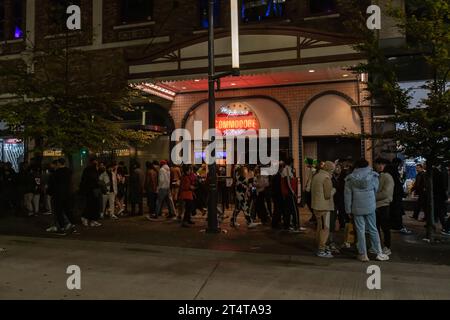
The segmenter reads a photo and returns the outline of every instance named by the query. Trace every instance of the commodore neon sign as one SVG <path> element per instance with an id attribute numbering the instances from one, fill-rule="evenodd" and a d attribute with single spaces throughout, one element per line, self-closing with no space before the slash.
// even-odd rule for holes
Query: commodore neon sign
<path id="1" fill-rule="evenodd" d="M 234 103 L 229 105 L 221 107 L 218 112 L 216 116 L 216 130 L 220 131 L 224 136 L 239 135 L 244 132 L 248 130 L 253 130 L 257 133 L 260 128 L 259 122 L 257 117 L 247 105 L 242 103 Z"/>

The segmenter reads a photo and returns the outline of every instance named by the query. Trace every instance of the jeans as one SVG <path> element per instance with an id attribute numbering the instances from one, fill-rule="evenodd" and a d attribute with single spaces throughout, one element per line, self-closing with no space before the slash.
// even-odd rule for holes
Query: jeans
<path id="1" fill-rule="evenodd" d="M 39 212 L 39 208 L 40 196 L 39 194 L 27 193 L 24 196 L 24 204 L 26 211 L 27 209 L 28 214 L 38 214 Z"/>
<path id="2" fill-rule="evenodd" d="M 295 198 L 295 194 L 289 193 L 283 200 L 285 204 L 284 219 L 284 227 L 285 229 L 289 229 L 291 225 L 291 217 L 292 219 L 292 227 L 295 229 L 299 229 L 300 225 L 299 221 L 299 217 Z"/>
<path id="3" fill-rule="evenodd" d="M 366 238 L 365 232 L 367 228 L 369 235 L 372 249 L 374 249 L 378 254 L 382 253 L 379 234 L 376 225 L 376 216 L 375 212 L 365 215 L 354 215 L 354 222 L 356 230 L 357 238 L 357 250 L 360 255 L 367 255 Z"/>
<path id="4" fill-rule="evenodd" d="M 107 215 L 111 216 L 114 214 L 115 210 L 115 198 L 116 196 L 114 192 L 108 192 L 107 194 L 103 194 L 102 197 L 102 216 L 106 213 L 107 205 L 109 205 L 108 211 L 109 211 Z"/>
<path id="5" fill-rule="evenodd" d="M 158 194 L 158 196 L 156 206 L 156 215 L 160 215 L 161 213 L 162 208 L 165 202 L 167 204 L 169 211 L 169 216 L 175 216 L 175 209 L 173 201 L 170 193 L 170 189 L 159 189 Z"/>
<path id="6" fill-rule="evenodd" d="M 390 248 L 391 248 L 391 238 L 390 223 L 389 206 L 384 206 L 376 209 L 377 227 L 378 230 L 381 237 L 381 231 L 383 231 L 383 242 L 385 247 Z"/>
<path id="7" fill-rule="evenodd" d="M 152 192 L 153 191 L 148 191 L 147 194 L 147 205 L 149 210 L 149 214 L 155 214 L 157 198 L 158 198 L 158 193 Z"/>

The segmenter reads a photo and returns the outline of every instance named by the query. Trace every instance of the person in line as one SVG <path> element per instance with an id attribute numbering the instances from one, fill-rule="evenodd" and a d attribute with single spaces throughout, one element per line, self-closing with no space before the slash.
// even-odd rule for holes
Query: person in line
<path id="1" fill-rule="evenodd" d="M 124 179 L 123 188 L 124 186 L 123 195 L 123 200 L 124 210 L 123 214 L 128 214 L 129 194 L 129 181 L 130 175 L 129 171 L 127 167 L 123 161 L 119 161 L 118 171 L 120 171 L 121 175 Z"/>
<path id="2" fill-rule="evenodd" d="M 288 158 L 285 162 L 285 166 L 281 174 L 282 182 L 282 186 L 283 200 L 285 204 L 284 229 L 290 232 L 294 233 L 298 233 L 306 231 L 306 229 L 300 226 L 299 215 L 298 213 L 296 193 L 294 189 L 296 182 L 293 171 L 292 166 L 293 161 L 292 158 Z"/>
<path id="3" fill-rule="evenodd" d="M 86 227 L 90 226 L 93 227 L 98 227 L 102 224 L 98 222 L 100 218 L 102 192 L 99 179 L 98 164 L 98 160 L 94 157 L 90 159 L 89 164 L 83 171 L 81 179 L 80 188 L 80 192 L 86 199 L 86 204 L 81 218 L 82 224 Z"/>
<path id="4" fill-rule="evenodd" d="M 158 172 L 154 162 L 147 162 L 146 164 L 147 172 L 146 170 L 145 189 L 147 197 L 148 214 L 145 218 L 150 219 L 153 214 L 154 216 L 156 209 L 156 204 L 158 193 L 157 194 L 158 180 Z"/>
<path id="5" fill-rule="evenodd" d="M 138 207 L 138 211 L 137 215 L 141 216 L 144 214 L 143 207 L 143 197 L 145 186 L 145 175 L 141 167 L 140 163 L 136 161 L 133 165 L 133 170 L 130 175 L 129 182 L 129 198 L 131 205 L 131 216 L 136 216 L 136 206 Z"/>
<path id="6" fill-rule="evenodd" d="M 332 179 L 332 174 L 335 169 L 335 166 L 333 162 L 327 161 L 321 170 L 320 170 L 313 176 L 311 184 L 311 204 L 317 223 L 317 241 L 318 247 L 317 256 L 323 258 L 333 258 L 332 253 L 327 249 L 327 244 L 330 228 L 330 212 L 334 210 L 334 205 L 333 196 L 336 190 L 333 187 L 331 177 Z"/>
<path id="7" fill-rule="evenodd" d="M 379 185 L 378 174 L 374 172 L 365 159 L 361 159 L 356 162 L 354 171 L 346 177 L 344 197 L 346 213 L 352 215 L 356 229 L 357 239 L 358 260 L 365 262 L 369 261 L 366 244 L 366 230 L 368 231 L 372 248 L 376 251 L 376 260 L 383 261 L 389 260 L 389 256 L 383 254 L 380 242 L 379 234 L 376 225 L 376 195 Z"/>
<path id="8" fill-rule="evenodd" d="M 419 163 L 416 165 L 416 169 L 417 175 L 411 191 L 418 197 L 417 202 L 415 203 L 414 214 L 410 217 L 416 220 L 419 220 L 420 212 L 424 212 L 425 216 L 427 211 L 426 192 L 425 188 L 426 184 L 425 175 L 426 173 L 423 165 Z M 425 221 L 425 218 L 420 221 Z"/>
<path id="9" fill-rule="evenodd" d="M 162 210 L 164 204 L 167 204 L 169 212 L 167 218 L 172 218 L 176 217 L 175 212 L 175 207 L 171 196 L 170 187 L 170 169 L 165 160 L 160 160 L 160 168 L 158 178 L 158 188 L 157 186 L 158 196 L 156 206 L 156 211 L 152 218 L 156 219 L 161 214 Z"/>
<path id="10" fill-rule="evenodd" d="M 118 209 L 117 216 L 123 216 L 125 212 L 125 203 L 126 183 L 126 179 L 124 171 L 122 166 L 118 165 L 116 170 L 117 182 L 117 189 L 116 204 Z"/>
<path id="11" fill-rule="evenodd" d="M 72 208 L 72 172 L 66 165 L 66 160 L 63 158 L 57 160 L 57 166 L 49 181 L 49 194 L 51 195 L 54 212 L 56 220 L 52 232 L 62 232 L 65 234 L 68 232 L 76 232 L 75 221 Z"/>
<path id="12" fill-rule="evenodd" d="M 38 214 L 40 210 L 40 206 L 41 184 L 41 175 L 37 167 L 31 166 L 29 168 L 25 169 L 23 178 L 24 186 L 24 197 L 23 199 L 25 208 L 29 217 L 33 216 Z"/>
<path id="13" fill-rule="evenodd" d="M 43 174 L 42 173 L 42 178 L 43 192 L 41 196 L 41 199 L 43 199 L 45 210 L 43 214 L 44 215 L 51 215 L 52 213 L 52 208 L 51 204 L 52 202 L 51 197 L 48 192 L 49 183 L 49 179 L 56 169 L 58 161 L 56 160 L 48 164 L 47 164 Z"/>
<path id="14" fill-rule="evenodd" d="M 192 213 L 195 209 L 193 190 L 196 189 L 192 182 L 191 178 L 192 168 L 191 166 L 183 166 L 183 174 L 181 179 L 180 192 L 180 200 L 184 202 L 184 212 L 183 219 L 181 225 L 183 227 L 188 227 L 191 225 L 195 224 L 191 218 Z"/>
<path id="15" fill-rule="evenodd" d="M 253 222 L 251 215 L 250 208 L 250 198 L 251 186 L 253 183 L 252 179 L 248 178 L 249 173 L 247 168 L 245 166 L 241 166 L 236 169 L 235 176 L 236 181 L 235 188 L 235 208 L 231 219 L 230 226 L 233 228 L 237 228 L 240 226 L 237 222 L 237 218 L 240 212 L 243 212 L 247 223 L 247 227 L 250 229 L 257 227 L 258 224 Z"/>
<path id="16" fill-rule="evenodd" d="M 393 168 L 387 159 L 379 158 L 374 161 L 375 169 L 379 175 L 379 187 L 376 196 L 376 214 L 377 228 L 380 235 L 382 230 L 383 234 L 383 253 L 389 256 L 392 252 L 391 247 L 390 214 L 389 213 L 390 205 L 393 199 L 394 188 L 395 184 L 394 180 L 391 174 L 389 173 Z"/>
<path id="17" fill-rule="evenodd" d="M 410 235 L 412 232 L 405 227 L 403 223 L 403 216 L 405 213 L 403 205 L 403 200 L 405 193 L 403 188 L 403 184 L 399 170 L 403 166 L 403 162 L 400 158 L 396 158 L 392 160 L 391 164 L 395 169 L 390 171 L 395 183 L 394 188 L 393 200 L 390 206 L 391 229 L 401 233 L 405 235 Z"/>
<path id="18" fill-rule="evenodd" d="M 257 217 L 258 217 L 263 225 L 265 225 L 269 222 L 270 212 L 266 202 L 266 190 L 269 186 L 269 177 L 261 174 L 261 170 L 258 166 L 255 170 L 256 178 L 255 185 L 256 191 L 255 208 Z"/>
<path id="19" fill-rule="evenodd" d="M 272 177 L 271 190 L 272 199 L 273 203 L 272 226 L 273 229 L 278 229 L 281 227 L 282 219 L 284 211 L 284 205 L 283 196 L 281 190 L 281 173 L 284 168 L 284 161 L 279 162 L 278 172 Z"/>
<path id="20" fill-rule="evenodd" d="M 119 219 L 115 214 L 115 199 L 118 192 L 117 180 L 117 176 L 115 168 L 117 166 L 113 163 L 104 168 L 101 168 L 99 179 L 101 184 L 103 185 L 105 189 L 102 198 L 102 210 L 101 217 L 106 216 L 112 219 Z"/>
<path id="21" fill-rule="evenodd" d="M 180 210 L 181 205 L 178 200 L 179 192 L 180 192 L 181 178 L 182 174 L 181 169 L 178 165 L 173 164 L 170 168 L 171 190 L 171 194 L 174 205 L 176 209 L 176 215 L 179 220 L 181 220 L 182 216 L 181 215 L 181 208 Z"/>

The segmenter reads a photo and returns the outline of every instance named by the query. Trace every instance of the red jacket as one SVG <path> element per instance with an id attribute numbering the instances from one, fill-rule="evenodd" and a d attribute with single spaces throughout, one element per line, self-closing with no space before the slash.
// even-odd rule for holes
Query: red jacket
<path id="1" fill-rule="evenodd" d="M 193 200 L 193 195 L 191 178 L 188 176 L 183 176 L 181 180 L 180 192 L 179 199 L 182 200 Z"/>

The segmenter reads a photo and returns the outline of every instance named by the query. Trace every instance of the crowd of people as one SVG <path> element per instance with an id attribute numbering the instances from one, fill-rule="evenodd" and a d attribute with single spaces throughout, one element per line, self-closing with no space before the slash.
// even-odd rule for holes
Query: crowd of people
<path id="1" fill-rule="evenodd" d="M 368 262 L 370 253 L 378 260 L 388 260 L 392 251 L 391 232 L 396 231 L 407 235 L 412 233 L 402 224 L 405 211 L 403 207 L 404 190 L 399 168 L 403 165 L 400 159 L 389 160 L 380 158 L 375 160 L 373 170 L 365 159 L 354 162 L 348 161 L 323 161 L 305 160 L 306 168 L 304 188 L 300 188 L 292 160 L 280 161 L 278 172 L 272 176 L 264 176 L 259 166 L 239 165 L 232 168 L 232 176 L 227 176 L 225 167 L 218 167 L 219 224 L 230 218 L 230 227 L 239 228 L 238 217 L 242 212 L 248 229 L 256 228 L 261 224 L 292 233 L 303 233 L 307 229 L 301 224 L 298 199 L 311 211 L 310 224 L 316 225 L 318 257 L 331 258 L 355 242 L 359 260 Z M 177 220 L 183 228 L 195 224 L 192 217 L 198 215 L 205 216 L 207 212 L 208 194 L 208 168 L 205 164 L 198 166 L 186 165 L 180 166 L 174 165 L 165 160 L 149 162 L 142 169 L 139 162 L 132 162 L 130 169 L 122 162 L 106 162 L 92 157 L 83 172 L 79 186 L 73 187 L 72 174 L 64 159 L 56 160 L 44 167 L 33 164 L 22 164 L 17 174 L 9 163 L 0 163 L 0 184 L 1 204 L 6 209 L 25 212 L 28 216 L 43 214 L 54 214 L 54 224 L 46 231 L 61 234 L 77 232 L 76 208 L 80 208 L 81 224 L 85 227 L 100 227 L 104 219 L 116 220 L 124 216 L 142 216 L 151 221 L 162 219 L 163 207 L 167 207 L 166 219 Z M 441 223 L 443 234 L 450 235 L 450 222 L 447 218 L 447 187 L 442 168 L 433 167 L 435 219 Z M 418 198 L 412 218 L 419 219 L 422 210 L 427 217 L 427 185 L 425 181 L 425 165 L 417 164 L 417 176 L 413 189 Z M 345 237 L 342 246 L 337 245 L 337 233 L 340 229 L 344 231 Z M 234 209 L 229 218 L 225 212 L 230 208 Z M 82 204 L 75 205 L 75 199 L 82 199 Z M 369 251 L 366 244 L 366 234 L 370 241 Z"/>

